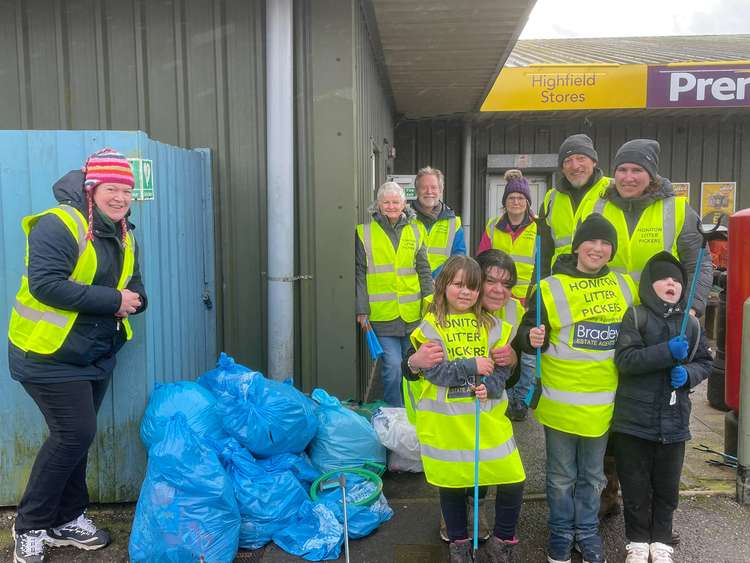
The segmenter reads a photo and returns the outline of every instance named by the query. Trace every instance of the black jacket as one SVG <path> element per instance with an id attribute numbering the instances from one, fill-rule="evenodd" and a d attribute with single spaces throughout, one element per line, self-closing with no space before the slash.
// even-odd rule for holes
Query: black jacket
<path id="1" fill-rule="evenodd" d="M 55 215 L 47 215 L 39 219 L 29 234 L 29 263 L 28 268 L 29 290 L 36 299 L 50 306 L 80 312 L 70 332 L 59 350 L 50 355 L 41 355 L 31 352 L 25 353 L 9 342 L 9 364 L 11 376 L 18 381 L 36 383 L 100 379 L 109 375 L 115 367 L 115 355 L 125 342 L 125 332 L 114 315 L 121 305 L 121 296 L 116 287 L 122 270 L 123 252 L 119 227 L 95 210 L 94 215 L 93 244 L 97 257 L 97 270 L 91 286 L 74 283 L 68 279 L 78 261 L 78 246 L 65 225 Z M 54 184 L 53 192 L 57 201 L 75 207 L 87 218 L 88 210 L 83 188 L 84 174 L 80 171 L 71 171 Z M 136 314 L 146 309 L 147 299 L 139 268 L 139 252 L 136 244 L 136 258 L 133 275 L 127 287 L 141 296 L 142 304 Z"/>
<path id="2" fill-rule="evenodd" d="M 696 318 L 690 317 L 688 325 L 687 338 L 689 345 L 689 356 L 684 366 L 688 373 L 688 382 L 681 388 L 676 390 L 677 401 L 675 405 L 669 406 L 671 391 L 670 369 L 679 364 L 672 357 L 667 344 L 668 340 L 679 334 L 688 290 L 684 287 L 680 303 L 671 306 L 657 297 L 652 287 L 652 266 L 659 261 L 670 261 L 679 265 L 683 272 L 683 279 L 688 280 L 684 267 L 669 252 L 659 252 L 647 262 L 640 280 L 639 293 L 642 305 L 637 307 L 637 312 L 631 307 L 624 316 L 616 346 L 615 360 L 619 373 L 619 381 L 616 396 L 612 431 L 632 435 L 640 438 L 663 443 L 674 443 L 690 439 L 689 422 L 691 407 L 689 395 L 691 389 L 707 378 L 712 368 L 713 358 L 704 333 Z"/>

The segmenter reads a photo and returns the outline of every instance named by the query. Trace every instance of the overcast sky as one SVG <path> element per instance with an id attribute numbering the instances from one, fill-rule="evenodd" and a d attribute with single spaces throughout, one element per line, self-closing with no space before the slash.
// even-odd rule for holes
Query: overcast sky
<path id="1" fill-rule="evenodd" d="M 576 37 L 611 37 L 750 33 L 750 0 L 538 0 L 520 39 Z"/>

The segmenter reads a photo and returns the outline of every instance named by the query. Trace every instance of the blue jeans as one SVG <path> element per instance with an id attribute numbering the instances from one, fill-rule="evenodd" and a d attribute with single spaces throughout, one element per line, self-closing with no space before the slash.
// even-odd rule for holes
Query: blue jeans
<path id="1" fill-rule="evenodd" d="M 523 403 L 525 399 L 536 373 L 536 355 L 532 354 L 522 353 L 520 359 L 520 375 L 519 379 L 514 386 L 510 389 L 509 398 L 509 403 L 514 404 Z"/>
<path id="2" fill-rule="evenodd" d="M 563 554 L 572 547 L 574 541 L 583 542 L 588 538 L 598 535 L 598 512 L 600 504 L 600 495 L 606 483 L 603 471 L 603 461 L 608 439 L 607 433 L 600 437 L 594 438 L 583 437 L 555 430 L 545 426 L 546 450 L 546 486 L 549 515 L 550 546 L 554 552 Z"/>
<path id="3" fill-rule="evenodd" d="M 402 389 L 402 362 L 410 345 L 410 340 L 408 336 L 400 337 L 378 336 L 380 342 L 384 352 L 381 361 L 380 371 L 384 390 L 384 401 L 389 405 L 395 407 L 403 407 L 404 403 Z"/>

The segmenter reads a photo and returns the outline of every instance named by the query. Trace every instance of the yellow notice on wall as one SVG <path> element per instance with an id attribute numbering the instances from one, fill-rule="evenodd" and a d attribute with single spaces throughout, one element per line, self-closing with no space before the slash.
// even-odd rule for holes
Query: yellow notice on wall
<path id="1" fill-rule="evenodd" d="M 701 217 L 704 222 L 708 223 L 713 222 L 713 217 L 722 213 L 728 215 L 734 214 L 735 209 L 736 187 L 736 182 L 703 182 L 701 185 Z"/>
<path id="2" fill-rule="evenodd" d="M 647 65 L 534 65 L 526 67 L 509 67 L 502 70 L 481 108 L 482 112 L 507 111 L 550 111 L 567 110 L 641 108 L 646 107 L 647 82 Z"/>

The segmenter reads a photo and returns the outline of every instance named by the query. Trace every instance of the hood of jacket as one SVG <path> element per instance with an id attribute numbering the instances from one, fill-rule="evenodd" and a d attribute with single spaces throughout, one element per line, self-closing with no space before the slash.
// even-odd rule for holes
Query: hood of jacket
<path id="1" fill-rule="evenodd" d="M 595 167 L 592 175 L 586 183 L 579 188 L 574 188 L 563 174 L 560 172 L 560 180 L 555 188 L 562 193 L 571 194 L 571 192 L 585 192 L 592 186 L 598 182 L 603 176 L 603 172 L 599 167 Z"/>
<path id="2" fill-rule="evenodd" d="M 639 283 L 638 291 L 641 303 L 647 307 L 658 316 L 665 318 L 675 314 L 682 314 L 686 304 L 687 297 L 686 284 L 683 284 L 682 293 L 677 304 L 668 304 L 657 296 L 652 286 L 654 281 L 653 270 L 654 265 L 659 262 L 670 262 L 676 265 L 682 273 L 684 281 L 688 279 L 687 273 L 681 262 L 670 253 L 665 251 L 661 251 L 650 258 L 643 269 Z"/>
<path id="3" fill-rule="evenodd" d="M 661 178 L 661 184 L 655 191 L 647 193 L 635 198 L 623 198 L 617 190 L 613 180 L 607 188 L 605 192 L 604 197 L 626 213 L 629 214 L 635 214 L 638 216 L 647 208 L 655 202 L 675 195 L 671 181 L 665 178 Z"/>
<path id="4" fill-rule="evenodd" d="M 83 185 L 84 184 L 85 176 L 81 170 L 72 170 L 56 181 L 53 185 L 53 194 L 58 203 L 70 205 L 78 210 L 86 217 L 88 216 L 88 204 Z M 118 229 L 111 220 L 98 210 L 95 205 L 94 220 L 94 229 L 98 236 L 116 236 Z M 128 229 L 134 230 L 134 226 L 129 220 L 130 215 L 132 210 L 128 210 L 126 217 L 128 220 Z"/>
<path id="5" fill-rule="evenodd" d="M 560 255 L 555 262 L 552 268 L 552 274 L 563 274 L 578 278 L 598 278 L 609 273 L 609 267 L 606 265 L 602 267 L 599 271 L 593 274 L 582 272 L 576 268 L 578 260 L 577 254 L 573 253 Z"/>

